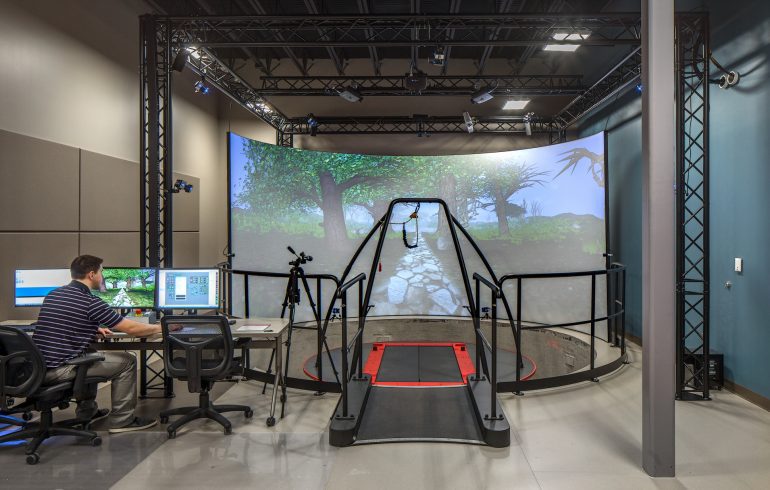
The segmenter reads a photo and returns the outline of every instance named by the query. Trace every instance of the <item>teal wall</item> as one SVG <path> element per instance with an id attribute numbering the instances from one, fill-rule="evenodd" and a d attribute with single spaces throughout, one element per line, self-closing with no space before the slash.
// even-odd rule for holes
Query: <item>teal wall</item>
<path id="1" fill-rule="evenodd" d="M 738 86 L 724 91 L 713 85 L 710 96 L 710 179 L 711 349 L 725 354 L 725 377 L 765 397 L 770 398 L 770 260 L 764 255 L 770 248 L 770 94 L 768 63 L 770 59 L 770 3 L 764 0 L 730 2 L 710 1 L 712 51 L 718 62 L 727 68 L 736 70 L 743 76 Z M 734 257 L 744 258 L 744 272 L 740 274 L 734 272 Z M 731 290 L 724 287 L 725 281 L 733 282 Z M 712 77 L 718 76 L 717 70 L 712 67 Z"/>
<path id="2" fill-rule="evenodd" d="M 706 3 L 711 17 L 711 48 L 716 59 L 724 66 L 739 71 L 742 77 L 739 85 L 725 91 L 711 84 L 710 99 L 710 338 L 712 351 L 725 354 L 725 378 L 770 399 L 770 262 L 763 254 L 770 249 L 770 107 L 770 3 L 765 0 L 722 1 L 713 0 Z M 578 136 L 584 136 L 608 128 L 608 177 L 610 197 L 610 245 L 616 260 L 628 265 L 627 298 L 627 327 L 633 335 L 641 336 L 641 119 L 641 99 L 634 91 L 616 100 L 583 123 L 578 130 Z M 733 271 L 735 257 L 744 258 L 744 272 L 740 274 Z M 720 76 L 718 70 L 712 66 L 712 79 Z M 724 288 L 727 281 L 732 282 L 732 289 Z"/>

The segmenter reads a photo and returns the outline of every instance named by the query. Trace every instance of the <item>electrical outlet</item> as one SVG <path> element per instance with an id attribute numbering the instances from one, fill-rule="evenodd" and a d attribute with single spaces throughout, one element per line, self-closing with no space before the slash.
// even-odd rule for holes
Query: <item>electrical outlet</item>
<path id="1" fill-rule="evenodd" d="M 741 258 L 735 258 L 734 261 L 734 271 L 740 273 L 744 272 L 743 271 L 743 259 Z"/>

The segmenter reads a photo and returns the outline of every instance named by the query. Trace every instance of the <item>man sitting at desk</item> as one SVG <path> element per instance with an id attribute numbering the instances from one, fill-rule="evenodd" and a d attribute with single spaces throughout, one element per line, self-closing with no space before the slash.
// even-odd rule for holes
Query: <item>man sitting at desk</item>
<path id="1" fill-rule="evenodd" d="M 101 299 L 91 294 L 91 289 L 98 289 L 102 281 L 102 259 L 94 256 L 84 255 L 74 258 L 70 268 L 72 280 L 69 284 L 55 289 L 45 297 L 37 322 L 33 339 L 43 355 L 47 369 L 44 384 L 51 384 L 75 378 L 76 367 L 62 363 L 85 353 L 98 334 L 103 336 L 111 334 L 113 329 L 135 337 L 144 337 L 160 333 L 161 326 L 143 324 L 122 317 L 112 309 Z M 136 417 L 134 413 L 137 402 L 136 373 L 136 358 L 133 353 L 106 351 L 104 361 L 98 362 L 89 368 L 87 375 L 111 379 L 112 410 L 98 409 L 95 401 L 96 385 L 89 400 L 78 401 L 76 414 L 78 419 L 93 420 L 110 415 L 110 433 L 116 433 L 140 430 L 154 426 L 158 421 Z"/>

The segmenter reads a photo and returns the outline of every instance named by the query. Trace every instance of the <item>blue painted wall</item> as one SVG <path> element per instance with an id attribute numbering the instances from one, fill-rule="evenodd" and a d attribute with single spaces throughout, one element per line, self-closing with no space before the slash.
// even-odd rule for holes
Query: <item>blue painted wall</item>
<path id="1" fill-rule="evenodd" d="M 770 399 L 770 261 L 767 256 L 770 249 L 770 138 L 770 71 L 770 3 L 764 0 L 730 2 L 710 1 L 712 52 L 719 63 L 740 73 L 742 78 L 738 86 L 724 91 L 713 85 L 710 96 L 711 138 L 710 142 L 711 170 L 710 202 L 711 222 L 710 236 L 711 292 L 711 346 L 713 351 L 725 353 L 726 378 Z M 744 258 L 744 272 L 740 274 L 734 272 L 734 257 Z M 731 290 L 724 287 L 725 281 L 733 282 Z M 712 78 L 718 76 L 718 71 L 712 67 Z"/>
<path id="2" fill-rule="evenodd" d="M 711 350 L 725 355 L 725 376 L 736 383 L 770 399 L 770 261 L 766 256 L 770 249 L 770 79 L 770 3 L 765 0 L 742 0 L 728 2 L 713 0 L 706 3 L 711 16 L 711 45 L 714 56 L 722 65 L 740 72 L 742 79 L 738 86 L 724 91 L 712 84 L 710 96 L 710 292 Z M 579 137 L 608 128 L 608 179 L 610 191 L 610 243 L 616 259 L 628 265 L 627 327 L 633 335 L 641 336 L 641 142 L 641 98 L 633 92 L 622 97 L 584 122 L 578 131 Z M 740 275 L 733 270 L 735 257 L 744 258 L 744 272 Z M 712 79 L 720 76 L 718 70 L 712 66 Z M 723 286 L 728 280 L 733 284 L 730 290 Z"/>

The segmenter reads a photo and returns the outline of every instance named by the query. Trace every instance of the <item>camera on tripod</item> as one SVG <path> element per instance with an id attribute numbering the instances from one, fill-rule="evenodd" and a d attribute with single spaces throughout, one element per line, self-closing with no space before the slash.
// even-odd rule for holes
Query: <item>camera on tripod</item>
<path id="1" fill-rule="evenodd" d="M 304 251 L 301 251 L 298 255 L 291 246 L 287 246 L 288 251 L 296 256 L 295 260 L 289 262 L 289 266 L 290 265 L 294 267 L 298 267 L 303 264 L 305 264 L 313 260 L 313 257 L 309 255 L 306 255 Z"/>

